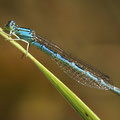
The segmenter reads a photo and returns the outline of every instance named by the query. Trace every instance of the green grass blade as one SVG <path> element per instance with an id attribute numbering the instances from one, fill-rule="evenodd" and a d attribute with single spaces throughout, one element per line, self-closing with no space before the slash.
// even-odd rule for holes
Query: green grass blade
<path id="1" fill-rule="evenodd" d="M 84 105 L 86 104 L 82 102 L 71 90 L 64 84 L 55 76 L 48 70 L 37 60 L 30 54 L 28 52 L 28 56 L 27 57 L 33 61 L 36 65 L 43 73 L 54 86 L 65 98 L 72 106 L 81 116 L 84 120 L 100 120 L 100 118 L 98 118 L 96 114 L 91 110 L 90 109 L 87 105 Z M 26 50 L 23 47 L 13 40 L 11 40 L 9 42 L 19 49 L 19 50 L 25 54 L 26 54 Z M 4 38 L 9 40 L 9 39 L 13 39 L 10 37 L 8 37 L 6 33 L 0 28 L 0 32 L 1 36 L 5 37 Z"/>

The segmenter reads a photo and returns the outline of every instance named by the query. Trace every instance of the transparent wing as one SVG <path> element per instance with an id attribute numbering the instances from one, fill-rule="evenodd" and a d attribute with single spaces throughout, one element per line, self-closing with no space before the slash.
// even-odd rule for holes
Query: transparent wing
<path id="1" fill-rule="evenodd" d="M 36 37 L 35 40 L 36 38 L 38 43 L 39 42 L 49 49 L 53 51 L 53 52 L 58 54 L 70 62 L 74 62 L 76 66 L 77 66 L 82 69 L 82 70 L 87 71 L 92 74 L 92 75 L 100 80 L 102 80 L 106 82 L 107 83 L 111 84 L 110 78 L 106 75 L 101 72 L 95 68 L 85 63 L 81 60 L 79 60 L 75 58 L 74 58 L 69 55 L 63 50 L 53 43 L 47 40 L 40 37 Z M 81 72 L 77 70 L 73 67 L 71 66 L 66 62 L 64 62 L 60 60 L 56 57 L 52 57 L 53 59 L 63 71 L 67 74 L 72 78 L 77 81 L 77 82 L 87 86 L 96 88 L 101 89 L 107 90 L 108 89 L 104 86 L 100 84 L 102 83 L 98 82 L 97 82 L 91 78 Z"/>

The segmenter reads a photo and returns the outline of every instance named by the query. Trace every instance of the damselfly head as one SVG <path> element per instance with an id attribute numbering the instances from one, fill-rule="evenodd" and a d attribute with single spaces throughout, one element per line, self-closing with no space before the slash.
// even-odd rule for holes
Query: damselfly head
<path id="1" fill-rule="evenodd" d="M 16 28 L 15 24 L 16 23 L 12 20 L 8 22 L 5 27 L 5 30 L 9 32 L 14 30 Z"/>

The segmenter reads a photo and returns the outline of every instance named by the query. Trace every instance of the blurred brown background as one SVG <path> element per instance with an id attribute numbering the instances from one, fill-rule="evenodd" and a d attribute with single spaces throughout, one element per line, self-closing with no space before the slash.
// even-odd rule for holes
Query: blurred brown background
<path id="1" fill-rule="evenodd" d="M 30 28 L 36 31 L 40 35 L 52 41 L 60 46 L 67 51 L 69 51 L 72 55 L 77 57 L 83 59 L 92 65 L 98 68 L 103 72 L 108 74 L 111 78 L 113 82 L 116 86 L 120 87 L 120 21 L 120 1 L 105 0 L 101 1 L 102 0 L 0 0 L 0 27 L 4 27 L 5 24 L 10 20 L 14 20 L 18 25 Z M 22 53 L 9 43 L 0 36 L 0 120 L 80 120 L 81 118 L 71 107 L 52 85 L 45 77 L 30 60 L 25 57 L 21 60 Z M 44 53 L 31 46 L 29 52 L 33 54 L 36 58 L 59 78 L 87 104 L 102 120 L 120 120 L 120 97 L 109 91 L 104 91 L 91 88 L 83 86 L 79 84 L 75 81 L 70 78 L 60 70 L 58 66 Z M 20 42 L 25 48 L 26 48 L 26 44 Z"/>

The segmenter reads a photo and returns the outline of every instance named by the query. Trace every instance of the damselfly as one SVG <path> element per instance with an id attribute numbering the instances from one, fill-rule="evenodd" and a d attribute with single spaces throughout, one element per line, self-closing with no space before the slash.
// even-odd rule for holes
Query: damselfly
<path id="1" fill-rule="evenodd" d="M 113 91 L 113 92 L 118 94 L 119 96 L 120 94 L 120 89 L 116 87 L 111 84 L 110 79 L 109 77 L 93 67 L 87 64 L 82 61 L 72 57 L 68 54 L 62 49 L 55 44 L 41 37 L 37 36 L 35 32 L 33 30 L 26 28 L 16 26 L 14 21 L 9 21 L 7 25 L 6 24 L 5 29 L 8 33 L 9 32 L 10 37 L 12 35 L 13 35 L 17 38 L 13 40 L 20 40 L 26 43 L 27 43 L 27 55 L 28 51 L 29 45 L 33 45 L 39 49 L 43 51 L 49 55 L 63 70 L 66 73 L 75 80 L 79 83 L 83 84 L 84 85 L 100 89 L 109 90 Z"/>

